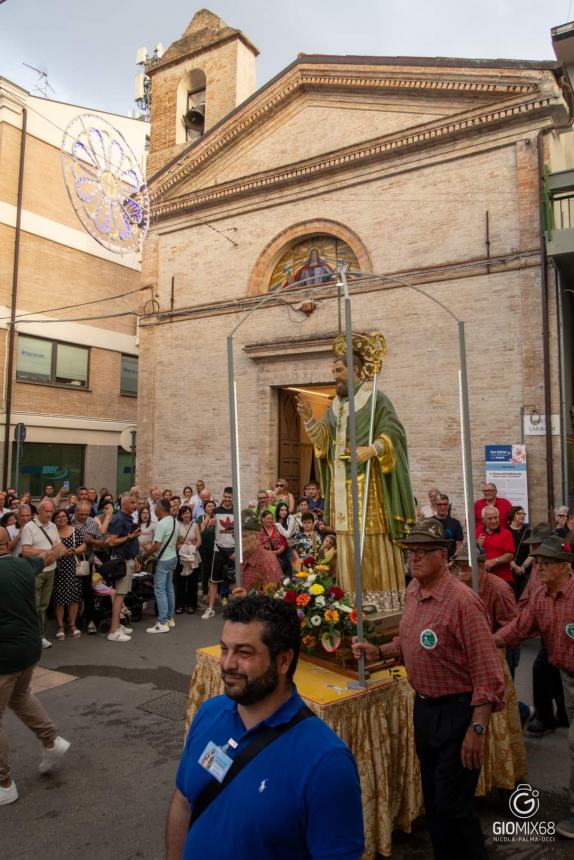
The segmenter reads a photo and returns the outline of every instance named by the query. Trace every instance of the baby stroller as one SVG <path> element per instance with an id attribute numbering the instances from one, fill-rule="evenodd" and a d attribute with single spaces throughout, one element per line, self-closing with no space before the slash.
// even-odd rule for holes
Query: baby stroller
<path id="1" fill-rule="evenodd" d="M 144 603 L 154 599 L 155 603 L 154 592 L 153 577 L 143 569 L 133 574 L 131 591 L 125 596 L 124 607 L 130 614 L 130 621 L 137 622 L 141 620 L 143 613 Z"/>

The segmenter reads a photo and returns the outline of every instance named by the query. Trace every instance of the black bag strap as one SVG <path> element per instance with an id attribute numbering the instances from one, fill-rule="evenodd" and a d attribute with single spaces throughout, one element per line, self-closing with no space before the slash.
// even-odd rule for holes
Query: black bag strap
<path id="1" fill-rule="evenodd" d="M 252 742 L 239 753 L 221 783 L 214 779 L 201 791 L 193 805 L 189 826 L 189 830 L 209 806 L 233 780 L 249 762 L 253 760 L 262 750 L 297 724 L 310 717 L 314 716 L 313 712 L 304 704 L 296 714 L 286 723 L 273 727 L 266 725 L 257 731 Z"/>
<path id="2" fill-rule="evenodd" d="M 176 522 L 176 518 L 172 516 L 173 520 L 173 526 L 172 531 L 168 539 L 164 545 L 163 545 L 158 553 L 155 557 L 156 562 L 160 560 L 171 540 L 175 531 Z"/>
<path id="3" fill-rule="evenodd" d="M 34 524 L 41 530 L 46 538 L 52 547 L 54 545 L 53 542 L 48 534 L 42 526 L 40 525 L 34 520 Z"/>

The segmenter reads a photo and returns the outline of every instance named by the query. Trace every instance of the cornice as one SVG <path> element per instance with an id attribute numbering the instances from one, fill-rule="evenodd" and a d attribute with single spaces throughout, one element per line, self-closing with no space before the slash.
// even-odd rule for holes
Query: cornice
<path id="1" fill-rule="evenodd" d="M 376 161 L 387 160 L 414 150 L 443 145 L 466 135 L 470 130 L 474 133 L 489 131 L 504 123 L 521 122 L 536 116 L 547 116 L 561 107 L 555 96 L 548 96 L 502 104 L 487 111 L 478 112 L 474 111 L 448 118 L 439 124 L 425 125 L 398 135 L 388 135 L 366 142 L 269 171 L 259 173 L 231 182 L 192 192 L 177 198 L 163 202 L 151 202 L 154 219 L 162 220 L 185 212 L 233 199 L 280 188 L 295 182 L 300 183 L 323 174 Z"/>
<path id="2" fill-rule="evenodd" d="M 368 91 L 390 94 L 423 94 L 437 97 L 446 94 L 484 96 L 506 98 L 532 93 L 539 89 L 539 83 L 531 79 L 521 82 L 515 77 L 498 75 L 496 80 L 477 80 L 475 76 L 460 74 L 435 75 L 375 74 L 368 75 L 349 72 L 325 72 L 297 67 L 290 70 L 275 86 L 271 91 L 265 90 L 225 118 L 202 139 L 180 155 L 177 162 L 167 173 L 161 172 L 155 180 L 152 176 L 149 186 L 150 200 L 154 200 L 167 194 L 171 188 L 183 181 L 191 174 L 234 142 L 237 138 L 267 119 L 270 113 L 292 98 L 300 90 L 318 89 Z"/>

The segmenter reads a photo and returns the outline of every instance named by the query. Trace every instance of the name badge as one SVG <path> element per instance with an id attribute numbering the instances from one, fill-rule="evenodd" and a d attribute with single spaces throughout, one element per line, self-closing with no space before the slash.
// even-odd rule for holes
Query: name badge
<path id="1" fill-rule="evenodd" d="M 432 629 L 428 628 L 421 632 L 419 641 L 422 646 L 427 650 L 433 650 L 436 646 L 438 642 L 437 636 Z"/>
<path id="2" fill-rule="evenodd" d="M 233 762 L 233 760 L 218 746 L 214 742 L 209 741 L 197 762 L 214 777 L 220 783 L 223 781 Z"/>
<path id="3" fill-rule="evenodd" d="M 574 623 L 570 623 L 566 625 L 565 629 L 566 635 L 570 638 L 574 640 Z"/>

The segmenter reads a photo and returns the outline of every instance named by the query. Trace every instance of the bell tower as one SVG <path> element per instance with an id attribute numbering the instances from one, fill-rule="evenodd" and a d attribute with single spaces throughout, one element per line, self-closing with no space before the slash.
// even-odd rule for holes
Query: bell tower
<path id="1" fill-rule="evenodd" d="M 162 57 L 146 68 L 146 74 L 151 78 L 151 116 L 150 149 L 147 161 L 148 177 L 153 175 L 185 148 L 198 139 L 255 91 L 255 67 L 258 50 L 241 31 L 230 27 L 218 16 L 206 9 L 197 12 L 181 37 L 166 50 Z"/>

